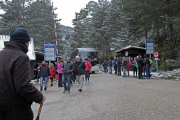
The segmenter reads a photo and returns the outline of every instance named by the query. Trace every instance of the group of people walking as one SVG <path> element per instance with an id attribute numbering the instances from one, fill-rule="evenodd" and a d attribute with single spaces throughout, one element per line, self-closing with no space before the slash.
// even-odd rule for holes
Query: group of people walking
<path id="1" fill-rule="evenodd" d="M 61 59 L 57 65 L 57 69 L 59 77 L 58 86 L 59 87 L 64 87 L 64 89 L 63 93 L 67 92 L 70 93 L 70 89 L 73 84 L 77 81 L 79 85 L 79 87 L 78 91 L 82 91 L 84 79 L 85 77 L 85 83 L 89 82 L 90 84 L 90 71 L 92 66 L 90 62 L 87 57 L 83 62 L 82 59 L 78 56 L 76 56 L 76 57 L 72 62 L 70 57 L 67 57 L 67 59 L 64 63 Z M 56 71 L 53 64 L 51 62 L 50 67 L 50 69 L 45 61 L 42 61 L 42 64 L 37 68 L 39 68 L 39 72 L 38 75 L 40 79 L 40 90 L 42 93 L 43 89 L 43 80 L 45 84 L 44 87 L 45 92 L 47 89 L 47 83 L 50 78 L 51 82 L 51 86 L 53 86 L 53 79 L 56 75 Z"/>
<path id="2" fill-rule="evenodd" d="M 145 78 L 150 79 L 150 72 L 152 61 L 145 53 L 144 58 L 142 58 L 142 55 L 138 55 L 138 56 L 133 58 L 135 59 L 130 63 L 130 61 L 126 59 L 126 57 L 121 58 L 117 57 L 118 58 L 114 57 L 114 60 L 110 59 L 107 61 L 108 60 L 104 60 L 103 64 L 102 64 L 104 69 L 104 73 L 108 73 L 108 67 L 109 69 L 109 73 L 112 74 L 112 68 L 114 68 L 114 74 L 119 75 L 117 76 L 121 76 L 121 71 L 123 72 L 122 76 L 124 77 L 129 76 L 129 72 L 131 67 L 133 70 L 133 77 L 135 77 L 141 79 Z M 129 66 L 131 65 L 132 67 Z"/>

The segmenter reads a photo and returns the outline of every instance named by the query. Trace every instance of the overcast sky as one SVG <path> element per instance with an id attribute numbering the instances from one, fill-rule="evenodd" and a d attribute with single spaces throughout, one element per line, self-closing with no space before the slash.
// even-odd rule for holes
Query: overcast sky
<path id="1" fill-rule="evenodd" d="M 75 12 L 80 12 L 81 8 L 85 8 L 87 3 L 92 0 L 52 0 L 54 4 L 54 7 L 57 7 L 57 10 L 55 10 L 55 14 L 56 13 L 58 14 L 58 18 L 62 19 L 61 22 L 62 25 L 69 26 L 73 27 L 72 23 L 72 19 L 76 18 L 75 17 Z M 97 2 L 99 1 L 97 0 L 93 0 Z"/>

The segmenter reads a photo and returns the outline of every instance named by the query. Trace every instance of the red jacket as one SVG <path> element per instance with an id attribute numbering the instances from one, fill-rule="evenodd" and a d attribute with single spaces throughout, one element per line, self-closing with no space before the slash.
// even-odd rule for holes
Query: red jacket
<path id="1" fill-rule="evenodd" d="M 85 64 L 86 67 L 85 71 L 87 71 L 91 70 L 92 65 L 91 65 L 90 61 L 87 61 Z"/>
<path id="2" fill-rule="evenodd" d="M 130 71 L 130 64 L 128 59 L 127 62 L 127 71 Z"/>
<path id="3" fill-rule="evenodd" d="M 54 76 L 56 73 L 56 71 L 54 67 L 50 67 L 50 78 L 54 78 Z"/>

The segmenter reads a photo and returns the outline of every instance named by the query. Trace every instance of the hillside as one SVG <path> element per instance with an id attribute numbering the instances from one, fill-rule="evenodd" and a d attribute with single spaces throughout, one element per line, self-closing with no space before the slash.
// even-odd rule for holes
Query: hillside
<path id="1" fill-rule="evenodd" d="M 63 37 L 61 38 L 64 40 L 67 34 L 72 33 L 74 30 L 72 27 L 61 25 L 60 30 Z"/>

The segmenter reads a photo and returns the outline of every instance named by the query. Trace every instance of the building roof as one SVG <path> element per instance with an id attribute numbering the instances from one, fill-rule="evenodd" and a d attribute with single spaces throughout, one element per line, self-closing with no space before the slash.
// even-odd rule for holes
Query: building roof
<path id="1" fill-rule="evenodd" d="M 115 51 L 117 53 L 122 52 L 122 51 L 134 48 L 137 49 L 146 50 L 146 48 L 142 47 L 135 46 L 129 45 L 131 46 L 128 46 L 122 49 Z"/>
<path id="2" fill-rule="evenodd" d="M 30 60 L 36 60 L 36 58 L 34 48 L 34 43 L 33 38 L 31 38 L 31 42 L 29 44 L 28 50 L 29 50 L 27 54 L 28 55 Z M 5 41 L 9 41 L 10 37 L 5 35 L 0 35 L 0 51 L 4 49 L 4 43 Z"/>

